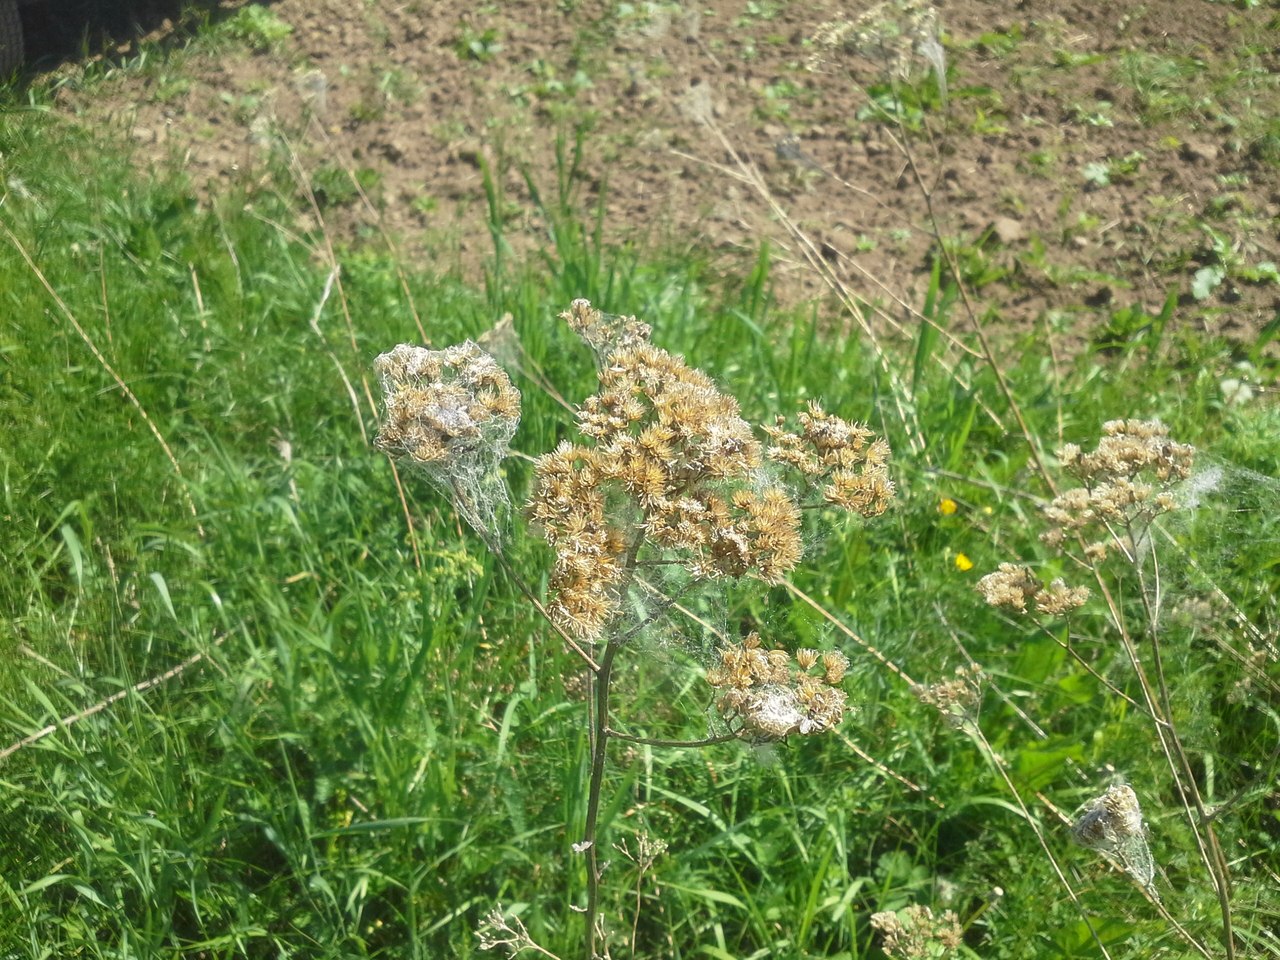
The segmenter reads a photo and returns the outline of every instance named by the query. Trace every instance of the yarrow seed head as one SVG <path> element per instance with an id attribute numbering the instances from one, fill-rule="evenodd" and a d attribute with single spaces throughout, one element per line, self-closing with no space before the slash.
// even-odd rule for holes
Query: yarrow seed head
<path id="1" fill-rule="evenodd" d="M 956 666 L 953 679 L 941 681 L 930 685 L 914 684 L 910 690 L 922 704 L 936 708 L 952 726 L 960 726 L 966 722 L 974 720 L 982 699 L 985 675 L 978 663 Z"/>
<path id="2" fill-rule="evenodd" d="M 381 381 L 385 413 L 375 445 L 395 459 L 415 467 L 452 499 L 457 510 L 478 532 L 497 535 L 509 508 L 509 498 L 497 468 L 520 421 L 520 395 L 500 366 L 475 343 L 468 341 L 437 351 L 404 343 L 377 357 L 374 364 Z"/>
<path id="3" fill-rule="evenodd" d="M 811 649 L 798 650 L 793 661 L 791 654 L 782 649 L 763 650 L 759 635 L 752 631 L 741 643 L 724 646 L 718 655 L 722 664 L 707 671 L 708 684 L 722 691 L 716 706 L 740 738 L 757 743 L 779 740 L 793 734 L 812 735 L 834 728 L 843 718 L 846 695 L 838 686 L 848 666 L 848 659 L 837 650 L 821 654 Z M 808 672 L 819 663 L 823 666 L 821 676 Z"/>
<path id="4" fill-rule="evenodd" d="M 1106 422 L 1096 450 L 1086 453 L 1076 444 L 1066 444 L 1056 452 L 1063 469 L 1082 484 L 1057 496 L 1044 511 L 1051 527 L 1040 537 L 1049 547 L 1060 548 L 1074 537 L 1098 538 L 1086 544 L 1086 555 L 1095 560 L 1104 557 L 1108 538 L 1114 540 L 1115 530 L 1132 530 L 1139 541 L 1153 518 L 1178 506 L 1170 490 L 1172 485 L 1191 476 L 1195 447 L 1170 440 L 1168 428 L 1158 421 L 1127 419 Z"/>
<path id="5" fill-rule="evenodd" d="M 956 914 L 949 910 L 936 917 L 928 906 L 913 904 L 897 912 L 884 911 L 873 914 L 870 919 L 871 927 L 882 934 L 882 947 L 887 957 L 897 960 L 921 960 L 947 956 L 963 942 L 963 932 Z"/>
<path id="6" fill-rule="evenodd" d="M 1001 563 L 996 571 L 982 577 L 975 586 L 989 606 L 1003 607 L 1019 612 L 1025 612 L 1027 608 L 1027 601 L 1041 591 L 1041 583 L 1029 566 L 1008 563 Z"/>
<path id="7" fill-rule="evenodd" d="M 1097 852 L 1116 863 L 1144 887 L 1150 888 L 1155 876 L 1154 862 L 1146 838 L 1147 830 L 1136 793 L 1128 784 L 1113 784 L 1100 796 L 1089 801 L 1079 809 L 1072 827 L 1072 837 L 1080 845 Z"/>
<path id="8" fill-rule="evenodd" d="M 583 443 L 566 442 L 537 461 L 529 514 L 556 552 L 550 609 L 559 624 L 579 638 L 595 642 L 621 613 L 625 585 L 643 550 L 662 553 L 661 562 L 675 561 L 696 580 L 751 576 L 775 584 L 797 565 L 802 551 L 800 506 L 785 486 L 761 472 L 765 451 L 733 397 L 720 391 L 709 376 L 649 342 L 650 328 L 634 318 L 603 315 L 586 300 L 577 300 L 563 317 L 597 354 L 599 388 L 576 412 Z M 801 418 L 803 436 L 772 429 L 769 456 L 794 466 L 808 482 L 826 483 L 828 501 L 870 516 L 883 511 L 894 491 L 887 474 L 888 446 L 866 430 L 812 407 Z M 790 460 L 772 457 L 779 441 L 795 453 Z"/>
<path id="9" fill-rule="evenodd" d="M 1033 600 L 1037 612 L 1052 616 L 1064 615 L 1082 606 L 1091 595 L 1087 587 L 1069 587 L 1062 578 L 1057 578 L 1045 587 L 1029 566 L 1007 563 L 1002 563 L 996 571 L 982 577 L 975 586 L 988 605 L 1005 608 L 1020 613 L 1027 613 L 1027 601 Z"/>
<path id="10" fill-rule="evenodd" d="M 811 402 L 806 410 L 798 415 L 796 428 L 789 430 L 785 418 L 779 417 L 774 425 L 763 428 L 771 440 L 764 454 L 768 460 L 793 468 L 812 486 L 821 488 L 824 499 L 831 504 L 867 517 L 878 516 L 885 511 L 894 496 L 895 488 L 888 472 L 890 448 L 884 440 L 875 436 L 868 428 L 827 413 L 815 402 Z"/>

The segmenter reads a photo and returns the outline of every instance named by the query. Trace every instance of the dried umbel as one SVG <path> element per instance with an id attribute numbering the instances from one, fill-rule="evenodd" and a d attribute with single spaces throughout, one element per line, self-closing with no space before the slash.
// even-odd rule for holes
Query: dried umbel
<path id="1" fill-rule="evenodd" d="M 1145 888 L 1150 888 L 1155 876 L 1154 862 L 1146 838 L 1146 827 L 1136 794 L 1128 784 L 1114 784 L 1102 795 L 1091 800 L 1079 809 L 1072 827 L 1072 836 L 1077 843 L 1112 860 Z"/>
<path id="2" fill-rule="evenodd" d="M 1095 560 L 1105 556 L 1108 542 L 1131 551 L 1154 518 L 1178 505 L 1169 488 L 1190 476 L 1195 452 L 1194 447 L 1169 440 L 1168 428 L 1158 421 L 1113 420 L 1103 424 L 1103 435 L 1094 451 L 1086 454 L 1075 444 L 1064 445 L 1057 453 L 1064 470 L 1078 480 L 1081 486 L 1064 491 L 1044 510 L 1051 527 L 1040 537 L 1048 546 L 1059 547 L 1077 536 L 1092 540 L 1085 549 Z"/>
<path id="3" fill-rule="evenodd" d="M 954 728 L 975 720 L 982 699 L 985 676 L 978 663 L 955 667 L 954 678 L 926 685 L 916 683 L 910 690 L 922 704 L 936 708 Z"/>
<path id="4" fill-rule="evenodd" d="M 716 705 L 739 737 L 754 742 L 775 741 L 794 734 L 817 734 L 836 727 L 843 717 L 846 695 L 839 687 L 850 662 L 838 651 L 821 652 L 802 648 L 794 656 L 782 649 L 764 650 L 758 634 L 752 632 L 738 645 L 729 645 L 720 650 L 720 664 L 707 671 L 707 682 L 722 693 Z"/>
<path id="5" fill-rule="evenodd" d="M 1086 587 L 1069 587 L 1062 578 L 1055 579 L 1046 588 L 1030 567 L 1003 562 L 996 571 L 986 575 L 977 582 L 976 588 L 987 604 L 1021 613 L 1026 613 L 1028 601 L 1033 601 L 1037 612 L 1051 616 L 1062 616 L 1082 606 L 1091 594 Z"/>
<path id="6" fill-rule="evenodd" d="M 652 332 L 651 326 L 640 321 L 633 316 L 622 316 L 606 314 L 594 308 L 588 300 L 580 298 L 572 302 L 570 309 L 560 316 L 569 326 L 592 350 L 596 357 L 597 364 L 602 366 L 612 352 L 618 349 L 643 343 L 648 343 Z"/>
<path id="7" fill-rule="evenodd" d="M 834 505 L 868 517 L 876 516 L 884 512 L 894 496 L 894 485 L 888 474 L 889 445 L 863 425 L 850 423 L 825 412 L 818 403 L 810 402 L 807 411 L 798 414 L 798 428 L 787 430 L 785 418 L 779 417 L 774 426 L 764 428 L 771 441 L 765 452 L 767 459 L 795 469 L 813 485 L 821 487 L 824 499 Z"/>
<path id="8" fill-rule="evenodd" d="M 550 610 L 559 625 L 580 638 L 596 642 L 621 615 L 623 595 L 639 567 L 678 566 L 695 580 L 752 576 L 775 584 L 798 563 L 802 551 L 800 506 L 790 490 L 762 469 L 767 452 L 741 414 L 737 401 L 681 358 L 649 343 L 649 327 L 632 318 L 608 317 L 580 299 L 564 317 L 597 353 L 599 388 L 577 411 L 582 444 L 566 442 L 537 461 L 535 489 L 529 504 L 530 516 L 556 551 Z M 865 430 L 813 408 L 802 417 L 802 432 L 794 435 L 775 427 L 767 456 L 796 469 L 805 487 L 821 481 L 827 501 L 870 515 L 883 511 L 894 490 L 887 473 L 888 446 Z"/>
<path id="9" fill-rule="evenodd" d="M 468 341 L 438 351 L 402 344 L 376 358 L 375 367 L 381 379 L 385 414 L 375 445 L 396 459 L 418 469 L 451 499 L 459 513 L 481 534 L 498 536 L 511 504 L 498 468 L 520 420 L 520 395 L 499 365 L 475 343 Z"/>
<path id="10" fill-rule="evenodd" d="M 939 87 L 945 97 L 945 54 L 939 39 L 939 20 L 936 8 L 926 0 L 885 0 L 869 8 L 855 19 L 839 19 L 820 24 L 812 38 L 813 52 L 809 62 L 810 69 L 819 70 L 842 55 L 854 54 L 876 63 L 892 76 L 907 79 L 918 60 L 924 60 L 932 66 L 938 79 Z"/>
<path id="11" fill-rule="evenodd" d="M 962 944 L 963 934 L 957 915 L 949 909 L 936 918 L 928 906 L 913 904 L 899 911 L 884 911 L 873 914 L 870 920 L 871 926 L 882 934 L 882 947 L 886 956 L 898 960 L 923 960 L 927 958 L 942 958 L 948 956 Z"/>

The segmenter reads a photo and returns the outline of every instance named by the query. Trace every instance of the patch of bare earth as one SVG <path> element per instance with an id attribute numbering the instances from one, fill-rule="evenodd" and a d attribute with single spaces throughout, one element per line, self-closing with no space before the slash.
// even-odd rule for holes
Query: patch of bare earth
<path id="1" fill-rule="evenodd" d="M 744 270 L 766 239 L 780 252 L 779 293 L 789 301 L 822 293 L 821 280 L 778 220 L 781 210 L 805 233 L 833 274 L 867 300 L 891 291 L 916 304 L 928 279 L 932 209 L 980 303 L 1014 325 L 1055 318 L 1089 330 L 1128 307 L 1158 313 L 1172 291 L 1178 301 L 1173 321 L 1248 341 L 1277 316 L 1279 287 L 1265 267 L 1279 261 L 1280 137 L 1274 13 L 1199 0 L 1124 3 L 952 0 L 939 8 L 951 78 L 948 104 L 932 103 L 915 129 L 868 110 L 869 92 L 884 80 L 882 67 L 853 55 L 811 71 L 812 37 L 821 22 L 850 13 L 834 0 L 803 4 L 753 0 L 707 0 L 696 5 L 526 0 L 468 8 L 433 0 L 369 3 L 281 0 L 268 9 L 293 31 L 268 52 L 206 43 L 183 55 L 179 82 L 148 71 L 122 71 L 90 87 L 64 86 L 61 108 L 91 123 L 119 121 L 136 143 L 138 164 L 178 161 L 205 192 L 216 193 L 230 180 L 267 184 L 267 170 L 289 167 L 300 185 L 298 204 L 343 242 L 375 238 L 477 277 L 491 254 L 486 170 L 501 189 L 500 216 L 517 255 L 546 247 L 546 224 L 525 177 L 551 202 L 579 131 L 585 153 L 568 186 L 585 220 L 604 191 L 606 243 L 657 242 L 714 253 L 728 269 Z M 762 178 L 777 207 L 750 185 L 708 121 Z M 346 173 L 356 174 L 370 202 L 350 188 Z"/>

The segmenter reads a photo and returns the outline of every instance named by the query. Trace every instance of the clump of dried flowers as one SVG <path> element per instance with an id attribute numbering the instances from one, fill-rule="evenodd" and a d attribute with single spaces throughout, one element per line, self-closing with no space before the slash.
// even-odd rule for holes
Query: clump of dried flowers
<path id="1" fill-rule="evenodd" d="M 1077 812 L 1072 828 L 1073 839 L 1079 844 L 1102 855 L 1117 865 L 1145 888 L 1150 889 L 1154 881 L 1155 865 L 1146 839 L 1147 829 L 1136 793 L 1129 785 L 1121 783 L 1110 786 L 1102 795 L 1087 802 Z"/>
<path id="2" fill-rule="evenodd" d="M 956 914 L 949 910 L 936 917 L 928 906 L 913 904 L 899 911 L 884 911 L 873 914 L 870 920 L 871 926 L 882 934 L 882 947 L 886 956 L 898 960 L 922 960 L 949 956 L 963 942 L 963 933 Z"/>
<path id="3" fill-rule="evenodd" d="M 1096 450 L 1087 454 L 1074 444 L 1066 444 L 1056 452 L 1064 470 L 1079 482 L 1078 486 L 1060 493 L 1044 511 L 1050 527 L 1040 538 L 1048 545 L 1058 549 L 1077 537 L 1098 537 L 1085 544 L 1086 555 L 1100 560 L 1112 545 L 1121 548 L 1132 559 L 1153 518 L 1178 506 L 1170 487 L 1191 475 L 1195 447 L 1170 440 L 1168 428 L 1158 421 L 1125 419 L 1106 422 Z"/>
<path id="4" fill-rule="evenodd" d="M 498 467 L 520 422 L 520 394 L 492 357 L 470 340 L 438 351 L 402 344 L 376 358 L 374 366 L 381 380 L 385 414 L 375 445 L 399 461 L 415 467 L 452 500 L 462 516 L 481 535 L 499 538 L 510 511 L 510 498 Z"/>
<path id="5" fill-rule="evenodd" d="M 873 62 L 894 78 L 907 80 L 919 59 L 933 66 L 940 90 L 945 98 L 946 83 L 945 54 L 940 41 L 940 25 L 937 8 L 927 0 L 882 0 L 853 19 L 842 18 L 821 23 L 812 36 L 812 51 L 809 63 L 810 70 L 821 70 L 841 55 L 853 54 Z"/>
<path id="6" fill-rule="evenodd" d="M 1049 525 L 1040 538 L 1049 547 L 1071 554 L 1073 545 L 1081 544 L 1078 558 L 1084 566 L 1104 560 L 1111 551 L 1118 551 L 1130 563 L 1137 562 L 1154 518 L 1178 506 L 1171 487 L 1191 475 L 1195 448 L 1170 440 L 1168 428 L 1158 421 L 1123 419 L 1105 422 L 1096 450 L 1086 453 L 1076 444 L 1066 444 L 1056 452 L 1062 467 L 1080 485 L 1061 491 L 1043 511 Z M 1031 601 L 1038 613 L 1060 617 L 1083 605 L 1089 596 L 1088 588 L 1071 586 L 1060 577 L 1045 586 L 1028 566 L 1003 562 L 997 570 L 978 580 L 977 589 L 989 605 L 1025 614 Z"/>
<path id="7" fill-rule="evenodd" d="M 1026 613 L 1028 601 L 1032 601 L 1037 612 L 1052 616 L 1061 616 L 1083 605 L 1089 598 L 1089 589 L 1082 587 L 1069 587 L 1063 578 L 1057 578 L 1045 586 L 1028 566 L 1001 562 L 998 570 L 986 575 L 977 582 L 976 588 L 988 605 L 1005 608 L 1020 613 Z"/>
<path id="8" fill-rule="evenodd" d="M 802 553 L 801 502 L 766 461 L 792 468 L 801 488 L 819 488 L 825 502 L 871 517 L 883 512 L 894 493 L 887 471 L 889 447 L 864 428 L 827 414 L 813 404 L 793 433 L 781 422 L 765 431 L 770 441 L 763 444 L 742 416 L 736 399 L 720 391 L 708 376 L 648 341 L 650 328 L 631 317 L 610 317 L 579 299 L 563 317 L 597 354 L 599 390 L 577 410 L 581 443 L 566 442 L 538 460 L 528 514 L 555 550 L 550 610 L 559 625 L 590 643 L 605 640 L 622 618 L 625 597 L 639 570 L 675 563 L 695 581 L 752 576 L 774 584 L 796 566 Z"/>
<path id="9" fill-rule="evenodd" d="M 756 742 L 777 740 L 793 734 L 816 734 L 837 727 L 843 716 L 847 696 L 840 687 L 849 664 L 848 658 L 838 651 L 821 652 L 808 648 L 797 650 L 794 656 L 782 649 L 764 649 L 758 633 L 748 633 L 741 645 L 733 644 L 720 648 L 720 664 L 707 671 L 707 683 L 722 691 L 717 706 L 742 738 Z"/>
<path id="10" fill-rule="evenodd" d="M 914 684 L 911 689 L 912 694 L 922 703 L 939 711 L 953 727 L 962 727 L 966 722 L 976 723 L 977 713 L 981 703 L 986 678 L 981 666 L 975 663 L 956 667 L 953 678 L 930 684 Z"/>
<path id="11" fill-rule="evenodd" d="M 742 417 L 737 401 L 685 360 L 649 343 L 651 328 L 632 317 L 610 317 L 579 299 L 563 317 L 596 354 L 600 389 L 578 407 L 579 443 L 566 442 L 538 460 L 528 513 L 555 551 L 549 612 L 562 629 L 588 643 L 616 643 L 624 636 L 629 594 L 641 571 L 678 569 L 690 582 L 749 577 L 776 584 L 797 565 L 802 553 L 801 510 L 825 504 L 871 517 L 884 512 L 895 491 L 888 473 L 889 446 L 866 429 L 810 405 L 791 429 L 783 418 L 764 429 L 765 442 Z M 726 646 L 707 680 L 721 689 L 720 708 L 744 738 L 759 740 L 830 729 L 843 715 L 844 693 L 835 688 L 843 675 L 843 655 L 825 654 L 822 678 L 807 675 L 819 654 L 797 653 L 798 671 L 785 651 L 764 651 L 755 636 L 736 646 Z M 806 490 L 821 498 L 810 505 L 798 499 Z"/>

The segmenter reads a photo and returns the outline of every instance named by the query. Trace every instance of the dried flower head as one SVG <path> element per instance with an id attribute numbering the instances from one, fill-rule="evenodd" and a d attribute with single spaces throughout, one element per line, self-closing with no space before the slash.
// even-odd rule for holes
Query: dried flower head
<path id="1" fill-rule="evenodd" d="M 1052 616 L 1065 615 L 1083 605 L 1091 595 L 1087 587 L 1069 587 L 1062 578 L 1057 578 L 1045 587 L 1029 566 L 1002 563 L 996 571 L 981 578 L 975 586 L 988 605 L 1026 613 L 1028 600 L 1033 600 L 1037 612 Z"/>
<path id="2" fill-rule="evenodd" d="M 1042 585 L 1029 566 L 1009 563 L 1001 563 L 996 571 L 982 577 L 975 586 L 988 605 L 1007 608 L 1019 612 L 1025 612 L 1027 608 L 1027 601 L 1041 591 Z"/>
<path id="3" fill-rule="evenodd" d="M 721 666 L 707 670 L 707 682 L 722 692 L 717 704 L 722 715 L 733 725 L 737 736 L 752 742 L 765 742 L 782 739 L 792 734 L 811 735 L 834 728 L 843 718 L 846 695 L 839 687 L 849 660 L 836 650 L 822 654 L 806 649 L 798 650 L 793 663 L 792 654 L 780 649 L 763 650 L 758 633 L 747 634 L 741 644 L 723 647 L 720 651 Z M 811 674 L 809 670 L 820 663 L 823 667 L 820 675 Z"/>
<path id="4" fill-rule="evenodd" d="M 1136 794 L 1129 785 L 1121 783 L 1110 786 L 1104 794 L 1087 802 L 1078 811 L 1072 827 L 1072 837 L 1080 845 L 1097 852 L 1115 863 L 1144 887 L 1150 889 L 1155 873 L 1154 863 L 1146 838 L 1146 827 Z"/>
<path id="5" fill-rule="evenodd" d="M 867 517 L 877 516 L 884 512 L 894 495 L 894 485 L 888 473 L 890 446 L 866 427 L 827 413 L 816 402 L 811 402 L 806 410 L 798 415 L 796 429 L 788 429 L 785 418 L 779 417 L 774 425 L 764 427 L 771 441 L 765 452 L 767 459 L 791 468 L 809 485 L 821 489 L 824 501 Z"/>
<path id="6" fill-rule="evenodd" d="M 1037 612 L 1052 616 L 1062 616 L 1082 606 L 1089 599 L 1090 591 L 1085 587 L 1069 587 L 1061 577 L 1051 581 L 1049 586 L 1037 592 L 1034 599 Z"/>
<path id="7" fill-rule="evenodd" d="M 591 348 L 596 357 L 598 366 L 602 366 L 612 351 L 625 347 L 649 342 L 652 331 L 651 326 L 640 321 L 633 316 L 622 316 L 606 314 L 593 307 L 588 300 L 580 298 L 572 302 L 570 309 L 560 315 L 574 332 Z"/>
<path id="8" fill-rule="evenodd" d="M 918 57 L 933 67 L 942 93 L 945 98 L 945 54 L 939 39 L 940 30 L 938 12 L 928 0 L 884 0 L 869 8 L 855 19 L 839 19 L 822 23 L 812 37 L 813 52 L 809 64 L 810 70 L 820 70 L 842 55 L 852 54 L 872 61 L 894 78 L 908 79 Z"/>
<path id="9" fill-rule="evenodd" d="M 963 935 L 957 915 L 949 909 L 936 918 L 928 906 L 913 904 L 899 911 L 884 911 L 873 914 L 870 920 L 871 926 L 883 935 L 882 947 L 887 957 L 903 960 L 923 960 L 948 956 L 962 943 Z"/>
<path id="10" fill-rule="evenodd" d="M 911 691 L 921 703 L 935 708 L 955 727 L 974 719 L 982 699 L 985 676 L 980 666 L 975 663 L 955 667 L 954 678 L 928 685 L 916 684 L 912 686 Z"/>
<path id="11" fill-rule="evenodd" d="M 469 341 L 437 351 L 404 343 L 377 357 L 374 364 L 381 381 L 385 413 L 375 445 L 399 461 L 415 466 L 453 500 L 456 509 L 479 533 L 496 535 L 509 508 L 509 498 L 497 468 L 520 421 L 520 395 L 499 365 L 475 343 Z"/>
<path id="12" fill-rule="evenodd" d="M 556 551 L 550 608 L 558 623 L 579 638 L 596 641 L 620 614 L 629 576 L 640 562 L 677 563 L 696 580 L 751 576 L 775 584 L 798 563 L 802 551 L 800 507 L 789 491 L 762 471 L 763 449 L 734 398 L 720 391 L 708 376 L 649 341 L 650 328 L 634 318 L 604 315 L 585 300 L 577 300 L 563 317 L 597 354 L 599 389 L 576 411 L 582 443 L 565 443 L 538 461 L 529 514 Z M 888 446 L 865 429 L 828 415 L 815 406 L 801 416 L 803 436 L 770 431 L 816 465 L 811 474 L 829 485 L 828 499 L 870 516 L 883 510 L 894 490 L 887 476 Z"/>
<path id="13" fill-rule="evenodd" d="M 1121 547 L 1132 558 L 1134 544 L 1127 547 L 1117 539 L 1123 534 L 1139 541 L 1154 517 L 1177 507 L 1169 488 L 1190 476 L 1195 452 L 1194 447 L 1169 440 L 1168 428 L 1159 421 L 1111 420 L 1103 425 L 1103 434 L 1094 452 L 1085 453 L 1076 444 L 1066 444 L 1056 453 L 1065 471 L 1080 481 L 1080 486 L 1063 491 L 1044 511 L 1051 527 L 1040 537 L 1047 544 L 1058 549 L 1075 537 L 1094 538 L 1086 546 L 1086 553 L 1097 559 L 1104 555 L 1107 540 Z"/>

